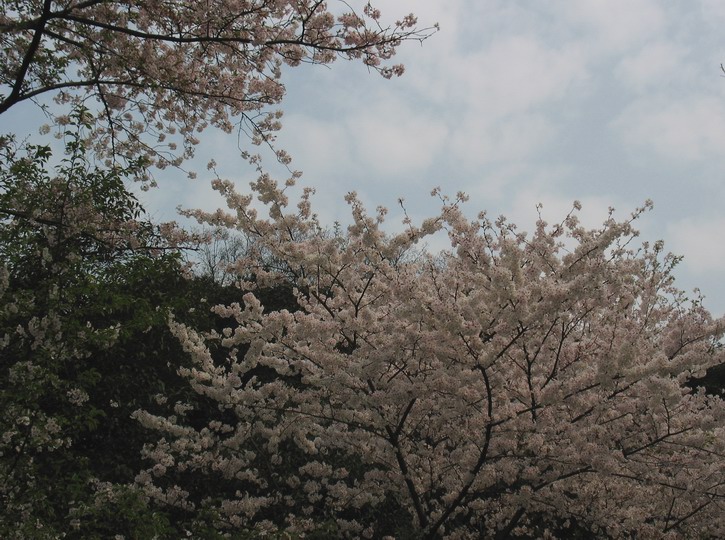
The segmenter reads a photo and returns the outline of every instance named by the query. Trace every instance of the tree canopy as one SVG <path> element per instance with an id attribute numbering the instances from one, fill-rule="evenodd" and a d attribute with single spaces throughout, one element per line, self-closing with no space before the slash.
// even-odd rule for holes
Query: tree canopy
<path id="1" fill-rule="evenodd" d="M 409 15 L 390 26 L 382 26 L 380 12 L 369 4 L 358 14 L 345 2 L 333 2 L 334 9 L 321 0 L 215 0 L 170 2 L 87 0 L 1 0 L 0 11 L 0 114 L 23 101 L 39 101 L 52 96 L 57 104 L 86 105 L 90 108 L 89 97 L 98 105 L 93 151 L 108 158 L 144 159 L 158 167 L 181 164 L 184 159 L 191 157 L 200 132 L 210 124 L 231 133 L 235 126 L 245 129 L 256 144 L 268 140 L 279 127 L 280 112 L 269 108 L 280 103 L 284 95 L 283 65 L 295 67 L 303 63 L 329 64 L 339 57 L 357 60 L 388 78 L 403 73 L 403 66 L 389 63 L 401 41 L 426 39 L 432 29 L 419 30 L 414 15 Z M 55 106 L 45 111 L 55 116 Z"/>
<path id="2" fill-rule="evenodd" d="M 633 224 L 645 207 L 621 223 L 611 217 L 597 230 L 581 228 L 574 212 L 554 227 L 540 221 L 530 237 L 501 220 L 467 219 L 461 209 L 462 200 L 444 200 L 441 214 L 392 237 L 381 232 L 384 213 L 370 217 L 354 195 L 349 196 L 354 222 L 343 235 L 330 237 L 319 231 L 307 200 L 288 212 L 286 195 L 272 182 L 256 185 L 260 198 L 269 202 L 270 218 L 260 217 L 229 183 L 217 183 L 233 211 L 230 215 L 196 213 L 198 218 L 215 225 L 223 223 L 254 237 L 257 250 L 237 265 L 245 295 L 244 302 L 214 308 L 231 323 L 220 332 L 204 333 L 174 322 L 171 327 L 196 365 L 181 371 L 198 394 L 217 403 L 219 412 L 201 424 L 189 424 L 182 415 L 160 416 L 138 411 L 138 419 L 164 436 L 145 451 L 153 466 L 138 478 L 152 498 L 188 511 L 201 506 L 215 511 L 217 527 L 252 527 L 308 533 L 329 522 L 338 536 L 448 538 L 569 536 L 579 531 L 596 537 L 719 537 L 723 535 L 725 405 L 721 399 L 686 387 L 687 380 L 724 361 L 723 320 L 713 320 L 697 301 L 689 302 L 673 285 L 671 270 L 678 259 L 663 253 L 661 243 L 628 249 L 636 234 Z M 295 310 L 267 310 L 252 292 L 260 281 L 294 286 L 298 303 Z M 214 502 L 197 500 L 176 471 L 228 485 L 227 497 Z M 439 256 L 409 254 L 418 241 L 439 230 L 447 230 L 452 249 Z M 265 250 L 283 264 L 272 269 L 257 262 Z M 219 345 L 230 351 L 223 359 L 210 352 Z M 384 518 L 394 508 L 398 521 Z"/>
<path id="3" fill-rule="evenodd" d="M 704 376 L 725 365 L 725 319 L 714 319 L 697 298 L 689 300 L 675 285 L 672 271 L 679 259 L 665 252 L 662 243 L 637 242 L 636 219 L 651 206 L 649 202 L 622 221 L 611 214 L 598 229 L 581 227 L 579 202 L 559 224 L 539 220 L 531 235 L 502 219 L 466 215 L 464 193 L 451 200 L 436 188 L 441 211 L 418 224 L 406 217 L 402 232 L 384 233 L 385 208 L 369 215 L 354 192 L 347 195 L 352 224 L 329 231 L 313 212 L 311 186 L 292 205 L 289 193 L 297 175 L 280 184 L 251 156 L 260 174 L 247 194 L 219 177 L 213 183 L 229 211 L 183 211 L 212 232 L 196 261 L 184 254 L 206 240 L 175 225 L 153 223 L 128 187 L 151 166 L 178 165 L 192 154 L 197 132 L 212 124 L 230 132 L 237 121 L 248 122 L 254 142 L 269 142 L 280 115 L 268 108 L 282 100 L 282 64 L 329 63 L 339 56 L 359 60 L 387 78 L 403 70 L 388 63 L 401 41 L 426 38 L 411 15 L 388 28 L 369 3 L 358 15 L 344 2 L 269 0 L 217 0 L 202 2 L 0 0 L 2 113 L 17 104 L 51 95 L 72 112 L 57 119 L 66 152 L 54 158 L 50 147 L 0 138 L 0 508 L 0 535 L 4 538 L 373 538 L 725 538 L 725 408 L 721 385 Z M 433 234 L 447 234 L 449 249 L 433 254 L 417 247 Z M 83 105 L 96 98 L 97 113 Z"/>

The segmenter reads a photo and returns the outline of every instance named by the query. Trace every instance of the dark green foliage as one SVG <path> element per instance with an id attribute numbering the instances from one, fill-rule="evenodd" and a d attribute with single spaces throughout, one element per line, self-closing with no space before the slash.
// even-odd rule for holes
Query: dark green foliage
<path id="1" fill-rule="evenodd" d="M 135 409 L 156 407 L 153 396 L 162 393 L 170 397 L 191 392 L 175 372 L 184 354 L 167 327 L 169 312 L 204 329 L 213 323 L 207 304 L 202 303 L 210 284 L 185 278 L 180 250 L 168 244 L 144 215 L 140 204 L 124 185 L 132 169 L 101 169 L 88 162 L 82 140 L 83 112 L 75 116 L 76 125 L 66 133 L 66 157 L 52 169 L 50 148 L 41 146 L 16 147 L 11 139 L 3 140 L 0 172 L 0 384 L 0 538 L 51 538 L 64 532 L 70 538 L 106 538 L 123 533 L 128 538 L 150 538 L 170 528 L 167 517 L 149 508 L 146 500 L 131 484 L 141 465 L 139 451 L 151 436 L 129 416 Z"/>

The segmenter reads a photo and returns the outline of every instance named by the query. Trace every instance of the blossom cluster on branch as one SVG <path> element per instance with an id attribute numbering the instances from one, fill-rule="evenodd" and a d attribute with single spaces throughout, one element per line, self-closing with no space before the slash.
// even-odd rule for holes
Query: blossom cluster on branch
<path id="1" fill-rule="evenodd" d="M 687 381 L 723 361 L 723 320 L 714 320 L 697 300 L 689 301 L 674 286 L 671 270 L 678 259 L 663 252 L 661 243 L 630 247 L 637 234 L 632 224 L 650 203 L 622 222 L 611 216 L 596 230 L 582 228 L 573 210 L 558 226 L 539 221 L 532 235 L 523 234 L 503 219 L 468 219 L 462 211 L 463 193 L 454 202 L 442 196 L 441 214 L 392 237 L 381 231 L 385 210 L 369 216 L 354 193 L 348 196 L 353 221 L 344 234 L 330 235 L 319 228 L 306 191 L 296 209 L 291 209 L 284 189 L 264 175 L 253 189 L 270 210 L 267 219 L 251 207 L 252 197 L 237 194 L 230 182 L 216 182 L 230 207 L 230 213 L 189 212 L 208 225 L 233 227 L 254 240 L 253 247 L 236 265 L 238 286 L 247 291 L 243 303 L 216 306 L 215 312 L 229 320 L 228 328 L 204 333 L 172 320 L 171 327 L 194 364 L 180 372 L 215 414 L 202 418 L 193 413 L 194 403 L 177 402 L 172 416 L 138 411 L 135 417 L 162 437 L 144 449 L 151 466 L 137 478 L 149 496 L 182 512 L 211 511 L 219 530 L 313 532 L 324 525 L 339 536 L 445 538 L 567 537 L 575 533 L 614 538 L 722 537 L 725 533 L 725 405 L 722 399 L 688 388 Z M 267 310 L 253 292 L 258 284 L 284 283 L 295 290 L 296 308 Z M 444 230 L 450 238 L 451 249 L 437 256 L 417 253 L 414 246 L 428 235 Z M 214 498 L 199 496 L 193 486 L 213 480 L 220 490 Z"/>
<path id="2" fill-rule="evenodd" d="M 156 167 L 178 166 L 193 154 L 199 132 L 211 125 L 230 133 L 236 125 L 247 130 L 254 143 L 268 142 L 280 125 L 281 112 L 269 109 L 281 101 L 286 90 L 282 82 L 283 65 L 297 66 L 303 63 L 329 64 L 339 57 L 361 61 L 387 78 L 402 74 L 403 66 L 388 64 L 403 40 L 425 40 L 434 29 L 417 29 L 415 16 L 409 15 L 390 25 L 383 25 L 380 12 L 368 4 L 358 14 L 345 2 L 334 2 L 336 10 L 319 0 L 219 0 L 159 2 L 136 0 L 1 0 L 0 5 L 0 114 L 25 100 L 39 101 L 51 95 L 58 104 L 78 105 L 93 97 L 99 104 L 94 151 L 110 159 L 143 157 Z"/>

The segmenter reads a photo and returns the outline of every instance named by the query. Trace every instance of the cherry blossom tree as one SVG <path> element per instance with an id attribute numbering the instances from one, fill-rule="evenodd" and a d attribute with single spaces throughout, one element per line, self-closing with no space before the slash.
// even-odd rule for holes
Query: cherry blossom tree
<path id="1" fill-rule="evenodd" d="M 51 95 L 57 104 L 78 104 L 96 100 L 99 110 L 93 150 L 107 157 L 142 157 L 157 166 L 178 165 L 193 155 L 198 133 L 210 124 L 231 133 L 235 125 L 247 130 L 254 142 L 270 141 L 279 125 L 280 112 L 269 108 L 280 103 L 284 95 L 283 66 L 298 66 L 303 63 L 329 64 L 339 57 L 359 61 L 387 78 L 402 74 L 404 67 L 388 63 L 403 40 L 425 40 L 434 29 L 417 29 L 414 15 L 408 15 L 391 25 L 383 25 L 380 12 L 369 4 L 356 12 L 346 1 L 333 2 L 333 7 L 320 0 L 213 0 L 170 2 L 155 2 L 140 0 L 1 0 L 0 5 L 0 114 L 25 101 L 39 102 Z M 278 158 L 288 159 L 282 151 Z"/>
<path id="2" fill-rule="evenodd" d="M 690 301 L 675 287 L 671 271 L 678 259 L 663 252 L 662 243 L 634 245 L 634 222 L 650 203 L 622 222 L 610 215 L 599 229 L 588 230 L 579 225 L 575 210 L 553 227 L 540 220 L 528 236 L 502 218 L 492 221 L 483 213 L 471 221 L 462 211 L 463 193 L 453 201 L 442 196 L 442 213 L 416 226 L 406 218 L 406 231 L 390 236 L 381 231 L 386 209 L 369 216 L 353 193 L 348 196 L 353 219 L 345 234 L 329 235 L 320 230 L 306 189 L 295 210 L 276 183 L 263 174 L 252 188 L 270 212 L 266 218 L 253 208 L 253 196 L 237 194 L 230 182 L 216 181 L 232 212 L 188 212 L 207 225 L 232 227 L 256 240 L 236 267 L 239 287 L 246 291 L 243 303 L 215 306 L 214 311 L 230 320 L 224 331 L 203 333 L 173 320 L 170 325 L 195 365 L 181 370 L 199 396 L 216 406 L 213 417 L 199 417 L 192 403 L 176 402 L 169 416 L 138 410 L 135 417 L 162 437 L 143 451 L 151 465 L 136 478 L 151 498 L 195 519 L 203 513 L 219 531 L 324 532 L 336 537 L 397 538 L 622 537 L 632 538 L 724 537 L 725 529 L 725 406 L 721 398 L 688 388 L 687 381 L 723 361 L 723 320 L 714 320 L 697 299 Z M 276 283 L 294 287 L 297 307 L 266 310 L 253 291 Z M 438 256 L 421 255 L 413 250 L 424 237 L 444 230 L 452 248 Z M 218 487 L 215 497 L 197 491 L 200 485 Z"/>

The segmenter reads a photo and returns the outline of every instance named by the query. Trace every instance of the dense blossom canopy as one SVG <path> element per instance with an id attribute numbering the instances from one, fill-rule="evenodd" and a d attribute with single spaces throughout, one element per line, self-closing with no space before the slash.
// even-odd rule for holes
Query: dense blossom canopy
<path id="1" fill-rule="evenodd" d="M 306 192 L 295 212 L 288 212 L 286 195 L 266 176 L 253 187 L 270 207 L 270 219 L 264 219 L 251 207 L 252 197 L 237 194 L 229 182 L 216 183 L 234 213 L 192 214 L 213 225 L 227 225 L 257 239 L 248 257 L 238 260 L 239 287 L 249 290 L 242 303 L 214 308 L 231 322 L 222 333 L 204 334 L 172 321 L 173 329 L 196 366 L 182 371 L 196 392 L 218 406 L 218 416 L 188 421 L 191 405 L 177 402 L 174 417 L 137 412 L 140 421 L 164 434 L 162 440 L 145 451 L 153 465 L 138 478 L 153 498 L 186 510 L 211 507 L 217 512 L 218 526 L 309 531 L 331 521 L 337 534 L 376 538 L 403 535 L 458 538 L 570 536 L 575 531 L 610 537 L 721 537 L 725 534 L 724 505 L 725 407 L 722 400 L 687 388 L 688 379 L 723 361 L 723 323 L 674 288 L 670 271 L 677 259 L 663 253 L 661 243 L 628 248 L 636 234 L 632 223 L 642 210 L 622 223 L 611 217 L 597 230 L 582 229 L 574 212 L 555 227 L 540 221 L 531 237 L 520 233 L 504 220 L 467 219 L 460 209 L 462 198 L 445 202 L 440 215 L 391 238 L 380 231 L 385 209 L 369 217 L 353 193 L 348 198 L 355 219 L 344 235 L 327 235 L 318 227 Z M 266 310 L 253 294 L 254 284 L 286 282 L 296 290 L 297 310 Z M 437 257 L 413 253 L 414 243 L 442 228 L 447 232 L 453 249 Z M 213 477 L 229 489 L 224 500 L 199 500 L 187 478 Z M 395 520 L 382 519 L 386 508 L 396 508 Z"/>
<path id="2" fill-rule="evenodd" d="M 46 95 L 54 97 L 57 103 L 79 104 L 95 97 L 100 109 L 94 149 L 99 154 L 114 157 L 144 156 L 158 166 L 177 165 L 192 155 L 198 132 L 210 124 L 231 133 L 236 123 L 257 142 L 267 141 L 279 125 L 280 112 L 268 109 L 281 101 L 285 91 L 282 81 L 282 67 L 311 63 L 327 64 L 339 57 L 359 60 L 385 77 L 402 74 L 403 66 L 388 64 L 402 40 L 425 39 L 431 32 L 417 30 L 415 16 L 409 15 L 390 26 L 382 25 L 380 12 L 369 4 L 357 14 L 346 2 L 333 2 L 333 8 L 318 0 L 196 0 L 167 2 L 136 0 L 1 0 L 0 5 L 0 114 L 20 102 L 42 100 Z M 183 151 L 176 152 L 176 144 L 183 145 Z"/>

